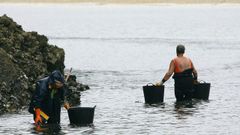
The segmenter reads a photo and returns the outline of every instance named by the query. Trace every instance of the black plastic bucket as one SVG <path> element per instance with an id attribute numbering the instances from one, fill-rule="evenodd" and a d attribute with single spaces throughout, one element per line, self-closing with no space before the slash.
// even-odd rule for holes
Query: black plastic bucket
<path id="1" fill-rule="evenodd" d="M 152 84 L 148 84 L 145 86 L 143 86 L 143 90 L 145 101 L 145 103 L 152 104 L 156 103 L 160 103 L 164 101 L 164 85 L 158 86 L 156 86 Z"/>
<path id="2" fill-rule="evenodd" d="M 194 84 L 193 98 L 207 100 L 209 99 L 210 88 L 211 84 L 209 83 L 204 82 L 202 83 Z"/>
<path id="3" fill-rule="evenodd" d="M 92 107 L 72 107 L 68 109 L 68 114 L 70 122 L 70 124 L 81 125 L 88 125 L 93 123 L 94 115 L 95 108 L 96 106 Z"/>

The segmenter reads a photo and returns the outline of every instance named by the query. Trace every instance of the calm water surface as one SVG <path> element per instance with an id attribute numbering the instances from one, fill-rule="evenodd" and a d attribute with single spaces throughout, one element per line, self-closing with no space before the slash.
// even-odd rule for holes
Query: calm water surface
<path id="1" fill-rule="evenodd" d="M 81 5 L 77 4 L 57 5 L 44 5 L 40 4 L 34 5 L 22 4 L 18 5 L 6 4 L 0 4 L 0 15 L 5 14 L 11 17 L 27 31 L 36 31 L 49 37 L 49 42 L 65 49 L 66 55 L 65 63 L 67 68 L 73 67 L 73 74 L 77 75 L 79 81 L 90 86 L 90 90 L 83 92 L 81 98 L 82 101 L 81 106 L 92 106 L 97 105 L 95 112 L 94 125 L 91 127 L 74 127 L 70 126 L 66 110 L 62 110 L 61 130 L 57 134 L 94 134 L 98 135 L 115 134 L 157 134 L 171 134 L 181 135 L 198 134 L 210 135 L 223 134 L 240 135 L 240 100 L 239 85 L 240 71 L 240 5 L 150 5 L 124 5 L 120 6 L 114 5 L 97 5 L 91 4 Z M 194 63 L 199 73 L 199 79 L 212 83 L 209 101 L 194 101 L 190 104 L 178 105 L 175 102 L 173 81 L 171 78 L 165 85 L 165 91 L 164 104 L 160 105 L 151 106 L 144 104 L 142 86 L 148 83 L 154 83 L 162 78 L 168 68 L 170 60 L 175 57 L 175 48 L 177 44 L 182 44 L 186 45 L 186 55 L 190 57 Z M 34 134 L 38 133 L 34 129 L 32 117 L 25 109 L 19 114 L 8 114 L 0 116 L 0 134 Z"/>

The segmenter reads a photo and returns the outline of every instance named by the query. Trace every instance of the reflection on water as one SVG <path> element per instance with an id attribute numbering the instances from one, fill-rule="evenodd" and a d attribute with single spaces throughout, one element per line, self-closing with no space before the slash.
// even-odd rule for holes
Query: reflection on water
<path id="1" fill-rule="evenodd" d="M 205 105 L 209 103 L 209 100 L 202 100 L 194 99 L 190 101 L 186 101 L 174 102 L 174 104 L 170 105 L 163 102 L 164 103 L 150 104 L 146 104 L 145 102 L 144 107 L 147 109 L 156 108 L 159 110 L 155 113 L 160 113 L 160 111 L 166 111 L 170 108 L 172 107 L 173 109 L 171 111 L 172 115 L 178 119 L 188 119 L 186 118 L 194 116 L 195 113 L 199 113 L 200 110 L 198 110 L 200 106 L 204 104 Z M 202 107 L 201 109 L 203 109 Z"/>
<path id="2" fill-rule="evenodd" d="M 158 107 L 159 108 L 165 108 L 165 103 L 163 102 L 161 103 L 149 104 L 145 103 L 144 106 L 146 108 Z"/>
<path id="3" fill-rule="evenodd" d="M 35 124 L 33 124 L 32 133 L 36 133 L 37 135 L 37 133 L 52 134 L 61 134 L 59 135 L 64 134 L 61 130 L 61 126 L 58 124 L 49 124 L 41 125 L 41 127 L 36 127 Z"/>
<path id="4" fill-rule="evenodd" d="M 175 117 L 179 119 L 185 119 L 189 116 L 193 116 L 195 112 L 196 113 L 199 113 L 197 112 L 198 110 L 198 106 L 203 102 L 207 103 L 206 101 L 193 99 L 194 100 L 188 101 L 175 102 L 174 107 L 174 111 L 176 112 L 176 116 Z"/>
<path id="5" fill-rule="evenodd" d="M 86 125 L 82 126 L 70 124 L 66 125 L 68 126 L 64 128 L 60 127 L 62 126 L 58 124 L 47 124 L 43 125 L 39 128 L 36 127 L 34 123 L 32 123 L 32 128 L 30 128 L 29 132 L 33 134 L 40 134 L 38 133 L 53 135 L 58 135 L 69 134 L 77 132 L 83 134 L 90 134 L 94 133 L 95 129 L 95 128 L 94 124 Z M 88 128 L 85 130 L 80 130 L 83 128 Z M 66 130 L 67 127 L 67 132 Z"/>

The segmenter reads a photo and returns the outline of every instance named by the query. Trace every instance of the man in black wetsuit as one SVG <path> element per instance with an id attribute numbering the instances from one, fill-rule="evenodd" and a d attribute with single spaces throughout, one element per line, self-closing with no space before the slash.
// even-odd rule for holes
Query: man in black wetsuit
<path id="1" fill-rule="evenodd" d="M 52 72 L 50 76 L 44 78 L 37 81 L 36 86 L 36 90 L 32 98 L 29 108 L 29 112 L 33 114 L 34 120 L 36 125 L 43 124 L 43 123 L 54 124 L 59 124 L 60 122 L 61 103 L 63 103 L 65 94 L 64 87 L 63 89 L 64 82 L 64 78 L 60 71 L 56 70 Z M 43 112 L 50 118 L 46 121 L 44 121 L 40 115 L 42 111 Z M 69 104 L 65 101 L 63 106 L 67 109 L 69 108 Z"/>
<path id="2" fill-rule="evenodd" d="M 176 48 L 177 57 L 172 60 L 170 64 L 168 72 L 166 73 L 161 82 L 159 82 L 155 85 L 161 85 L 169 79 L 172 75 L 174 72 L 173 78 L 175 81 L 175 96 L 177 101 L 189 100 L 193 99 L 192 98 L 193 87 L 194 81 L 197 81 L 197 72 L 191 60 L 188 58 L 184 56 L 185 51 L 185 47 L 182 45 L 178 45 Z"/>

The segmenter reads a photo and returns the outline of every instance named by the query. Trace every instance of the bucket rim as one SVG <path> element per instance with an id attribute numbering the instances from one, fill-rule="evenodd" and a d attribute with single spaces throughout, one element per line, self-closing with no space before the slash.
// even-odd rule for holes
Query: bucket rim
<path id="1" fill-rule="evenodd" d="M 81 106 L 75 106 L 68 108 L 71 109 L 80 109 L 78 108 L 85 109 L 95 109 L 96 107 L 96 105 L 92 107 L 87 107 L 83 106 L 85 107 Z"/>

